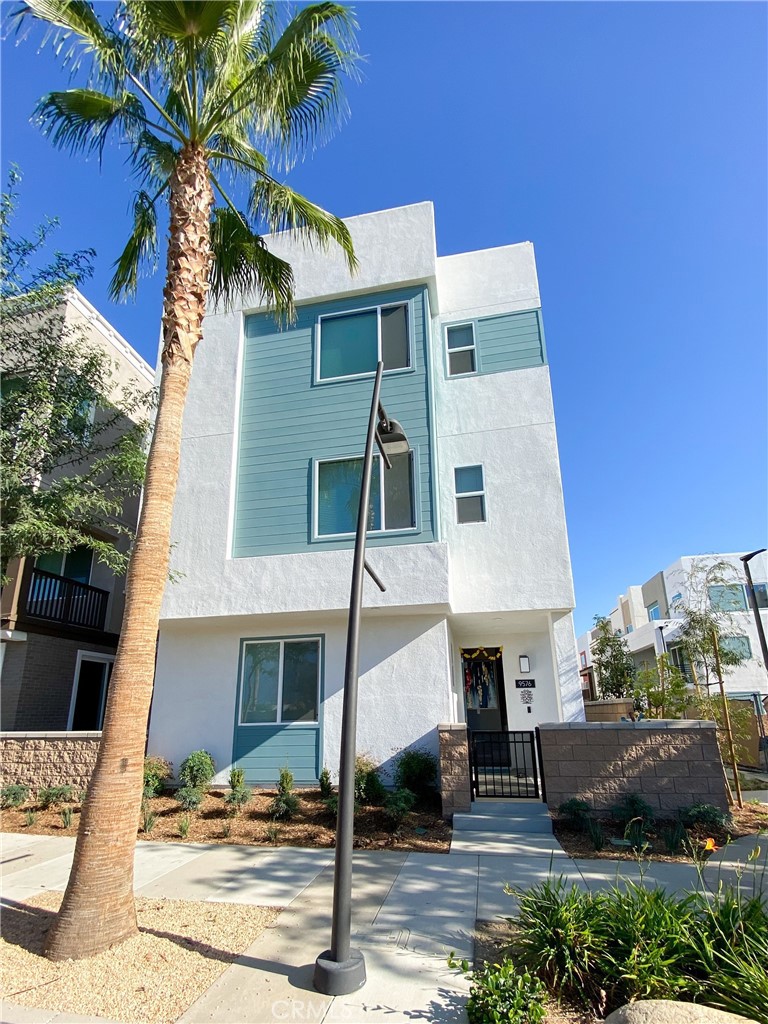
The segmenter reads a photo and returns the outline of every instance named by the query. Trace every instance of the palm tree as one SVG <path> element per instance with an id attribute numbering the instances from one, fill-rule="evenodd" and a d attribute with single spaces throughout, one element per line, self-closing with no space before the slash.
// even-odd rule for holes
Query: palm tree
<path id="1" fill-rule="evenodd" d="M 133 890 L 133 859 L 142 790 L 142 772 L 161 600 L 169 569 L 171 515 L 178 473 L 183 410 L 209 292 L 214 299 L 255 292 L 283 317 L 292 315 L 292 268 L 268 252 L 257 228 L 299 231 L 321 246 L 339 243 L 352 270 L 356 262 L 346 225 L 272 176 L 270 159 L 284 169 L 339 122 L 342 75 L 354 69 L 354 24 L 348 10 L 332 2 L 307 6 L 282 25 L 284 5 L 252 0 L 121 0 L 111 21 L 103 23 L 86 0 L 28 0 L 14 14 L 21 26 L 35 18 L 47 24 L 65 61 L 74 69 L 85 58 L 90 66 L 89 87 L 50 93 L 37 106 L 38 119 L 55 144 L 70 151 L 101 151 L 111 132 L 129 146 L 132 167 L 140 186 L 135 198 L 133 231 L 116 267 L 111 291 L 116 298 L 135 289 L 141 262 L 156 259 L 158 208 L 167 197 L 170 216 L 162 324 L 162 376 L 154 435 L 148 459 L 142 512 L 127 578 L 125 614 L 110 687 L 98 759 L 83 809 L 72 871 L 59 914 L 47 937 L 46 954 L 54 960 L 91 956 L 137 932 Z M 239 209 L 225 187 L 248 187 L 246 209 Z"/>

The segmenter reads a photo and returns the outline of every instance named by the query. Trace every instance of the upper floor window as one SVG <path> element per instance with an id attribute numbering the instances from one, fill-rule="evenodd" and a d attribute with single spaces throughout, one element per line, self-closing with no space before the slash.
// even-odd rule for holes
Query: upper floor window
<path id="1" fill-rule="evenodd" d="M 313 723 L 318 721 L 320 666 L 320 638 L 315 638 L 248 642 L 244 644 L 240 712 L 239 721 L 241 725 L 276 724 L 294 722 Z"/>
<path id="2" fill-rule="evenodd" d="M 754 591 L 755 603 L 758 609 L 763 608 L 768 608 L 768 584 L 764 583 L 755 583 L 753 586 Z"/>
<path id="3" fill-rule="evenodd" d="M 660 608 L 659 607 L 658 602 L 655 602 L 648 606 L 647 607 L 647 612 L 649 621 L 660 620 L 661 618 Z"/>
<path id="4" fill-rule="evenodd" d="M 34 564 L 37 569 L 70 579 L 87 585 L 90 581 L 93 556 L 93 550 L 81 545 L 66 553 L 47 553 L 37 556 Z"/>
<path id="5" fill-rule="evenodd" d="M 580 652 L 580 664 L 582 668 L 587 668 L 587 658 L 585 652 Z"/>
<path id="6" fill-rule="evenodd" d="M 448 354 L 448 376 L 454 376 L 461 375 L 475 372 L 477 368 L 474 323 L 450 326 L 446 328 L 446 339 Z"/>
<path id="7" fill-rule="evenodd" d="M 714 611 L 727 612 L 738 612 L 747 610 L 747 605 L 744 588 L 742 584 L 711 585 L 708 590 L 710 605 Z"/>
<path id="8" fill-rule="evenodd" d="M 457 522 L 461 523 L 486 522 L 486 515 L 483 466 L 478 465 L 454 468 L 455 478 Z"/>
<path id="9" fill-rule="evenodd" d="M 374 373 L 379 360 L 383 361 L 385 370 L 406 369 L 411 366 L 408 320 L 408 303 L 397 303 L 346 313 L 319 317 L 318 338 L 317 380 L 326 380 L 362 376 Z"/>
<path id="10" fill-rule="evenodd" d="M 629 624 L 627 624 L 626 628 L 626 632 L 627 634 L 632 633 L 634 629 L 633 625 Z"/>
<path id="11" fill-rule="evenodd" d="M 352 458 L 317 462 L 315 517 L 315 537 L 335 537 L 352 535 L 356 533 L 363 463 L 363 458 Z M 413 452 L 389 457 L 393 467 L 387 471 L 378 455 L 374 456 L 367 530 L 372 533 L 415 529 L 416 525 L 413 472 Z"/>
<path id="12" fill-rule="evenodd" d="M 747 636 L 736 635 L 723 637 L 719 641 L 720 650 L 736 655 L 740 660 L 746 660 L 751 658 L 752 654 L 750 642 Z"/>

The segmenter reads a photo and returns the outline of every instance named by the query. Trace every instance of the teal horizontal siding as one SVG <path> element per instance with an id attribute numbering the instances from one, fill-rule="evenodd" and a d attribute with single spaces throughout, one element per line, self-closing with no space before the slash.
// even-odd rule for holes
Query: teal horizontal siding
<path id="1" fill-rule="evenodd" d="M 540 309 L 524 311 L 474 320 L 476 350 L 477 372 L 481 374 L 501 372 L 544 365 L 546 360 L 543 330 Z"/>
<path id="2" fill-rule="evenodd" d="M 363 454 L 374 377 L 314 383 L 315 331 L 318 316 L 395 302 L 409 302 L 410 310 L 412 368 L 384 374 L 381 399 L 391 416 L 402 423 L 415 453 L 418 532 L 369 536 L 369 546 L 433 541 L 435 537 L 428 381 L 426 354 L 428 325 L 425 289 L 418 287 L 300 306 L 295 323 L 282 330 L 270 314 L 246 317 L 233 538 L 233 557 L 242 557 L 352 547 L 353 539 L 312 539 L 313 467 L 315 460 Z"/>
<path id="3" fill-rule="evenodd" d="M 246 784 L 273 784 L 278 781 L 280 769 L 287 766 L 292 772 L 297 783 L 317 783 L 319 775 L 320 749 L 320 727 L 316 725 L 311 726 L 289 725 L 236 726 L 234 750 L 234 763 L 245 771 Z"/>

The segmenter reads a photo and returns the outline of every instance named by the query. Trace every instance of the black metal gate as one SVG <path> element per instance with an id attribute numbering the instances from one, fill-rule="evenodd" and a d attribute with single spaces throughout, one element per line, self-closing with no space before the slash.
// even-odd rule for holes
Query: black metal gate
<path id="1" fill-rule="evenodd" d="M 534 731 L 522 731 L 500 732 L 470 732 L 470 767 L 473 797 L 520 798 L 539 799 L 540 788 Z"/>

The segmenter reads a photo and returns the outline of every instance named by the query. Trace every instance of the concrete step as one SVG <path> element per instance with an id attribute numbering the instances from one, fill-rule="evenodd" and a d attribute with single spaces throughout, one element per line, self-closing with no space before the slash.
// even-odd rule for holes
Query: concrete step
<path id="1" fill-rule="evenodd" d="M 565 852 L 554 836 L 540 833 L 502 833 L 486 831 L 454 831 L 449 854 L 505 855 L 510 856 L 563 859 L 568 859 Z"/>
<path id="2" fill-rule="evenodd" d="M 470 831 L 491 832 L 503 834 L 552 834 L 552 822 L 548 815 L 532 815 L 528 816 L 517 814 L 483 814 L 474 812 L 470 814 L 453 814 L 453 831 Z"/>
<path id="3" fill-rule="evenodd" d="M 486 815 L 518 815 L 547 817 L 549 812 L 546 804 L 540 801 L 529 799 L 510 799 L 503 800 L 482 799 L 471 801 L 471 812 Z"/>

